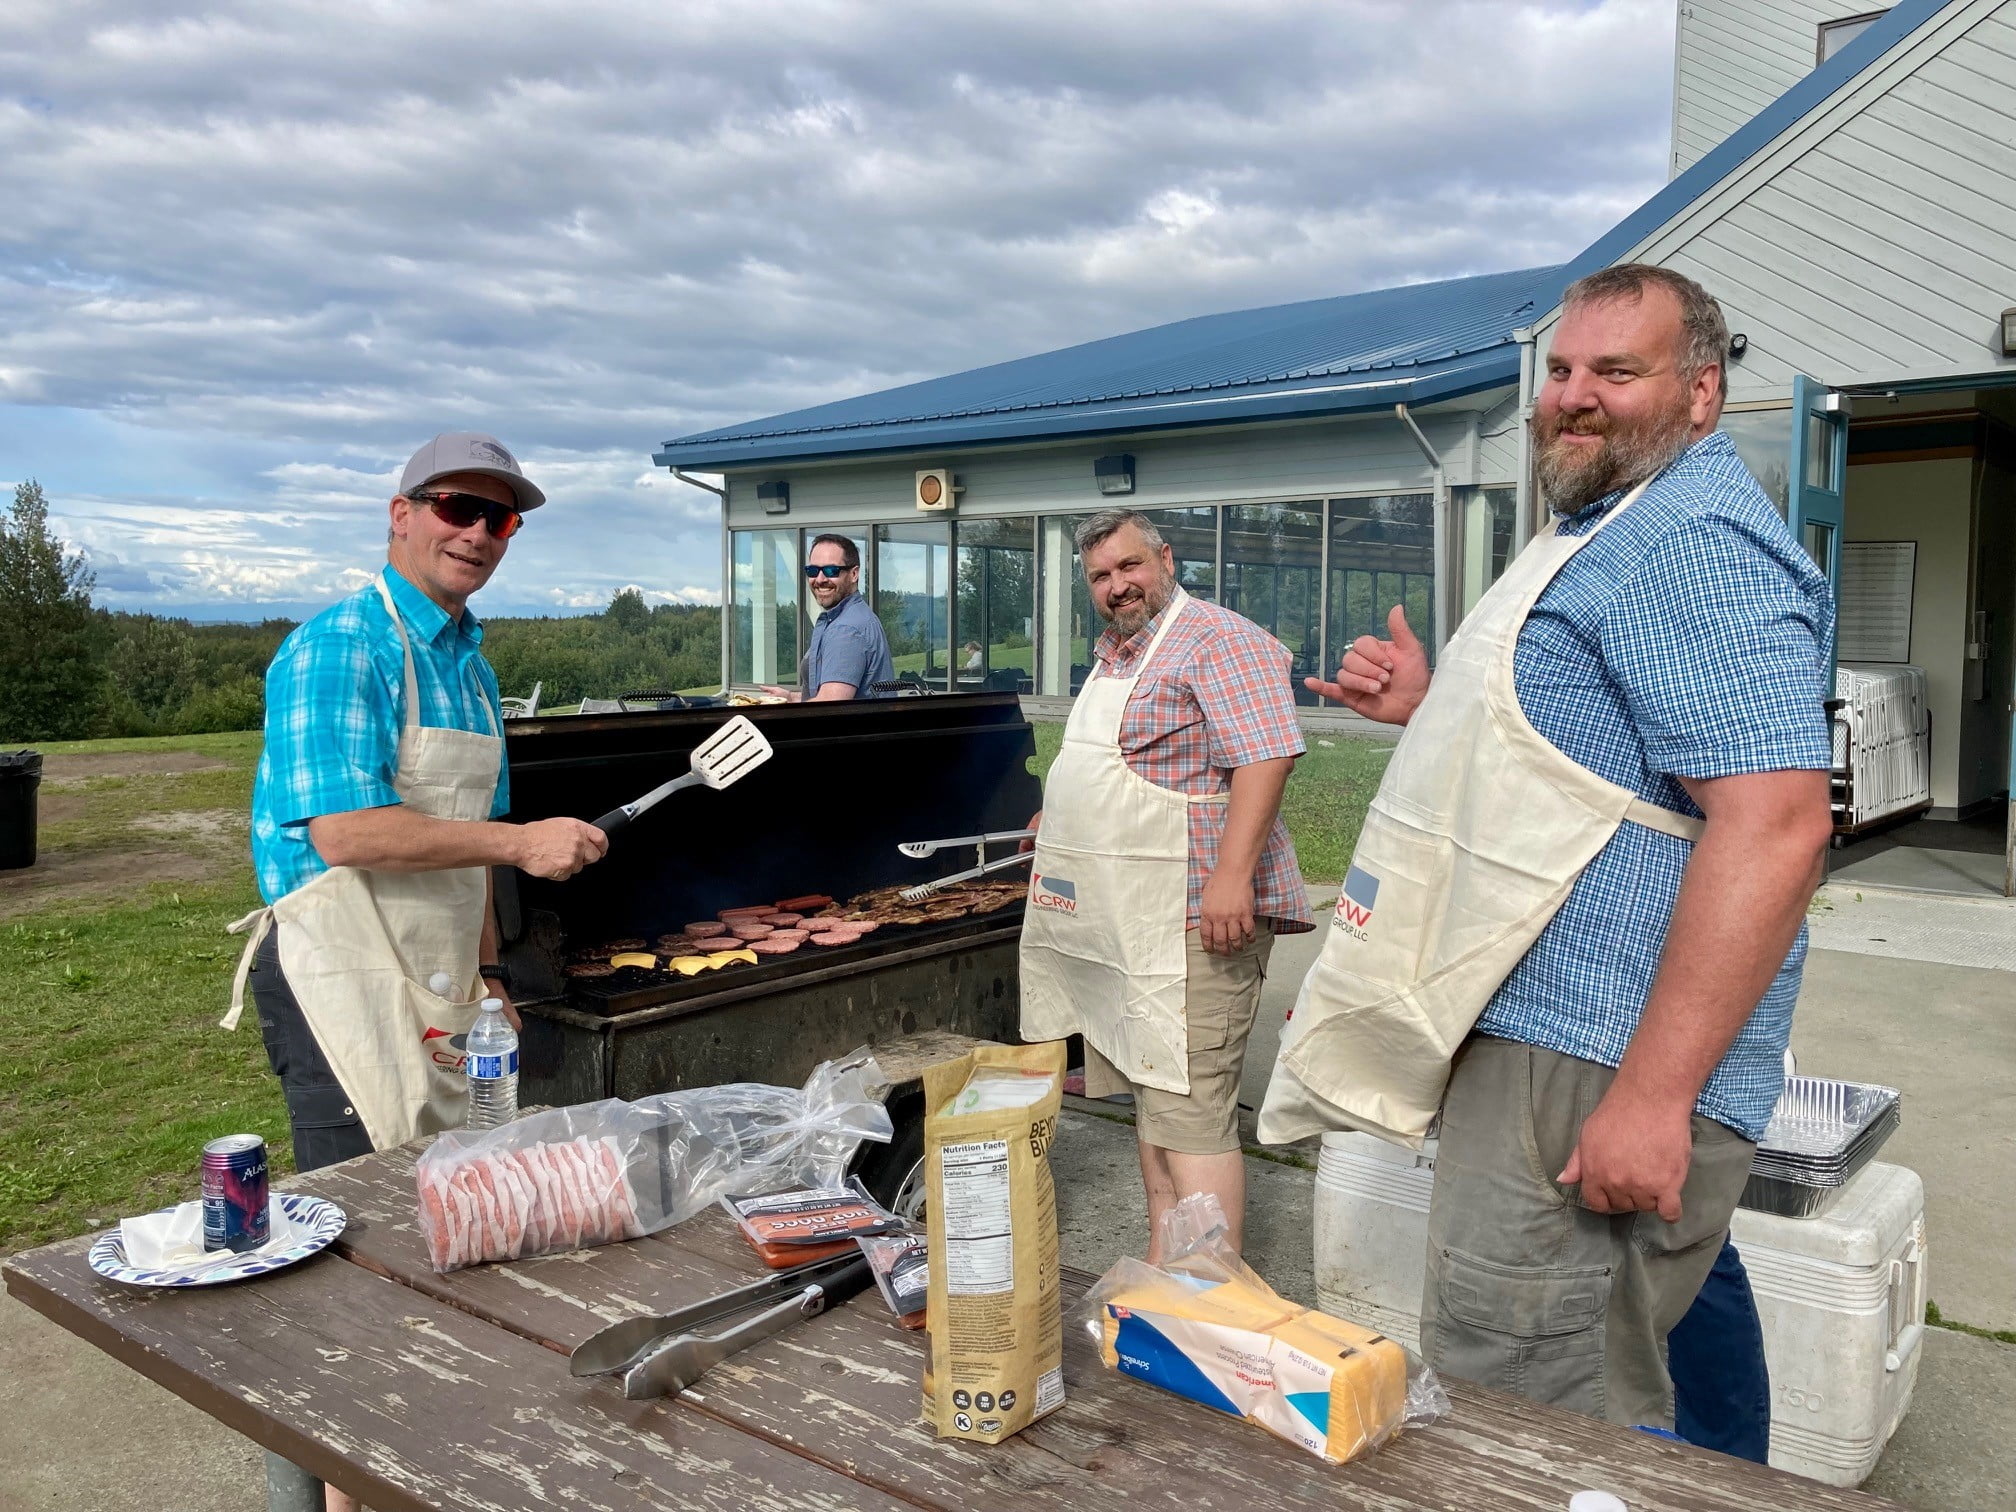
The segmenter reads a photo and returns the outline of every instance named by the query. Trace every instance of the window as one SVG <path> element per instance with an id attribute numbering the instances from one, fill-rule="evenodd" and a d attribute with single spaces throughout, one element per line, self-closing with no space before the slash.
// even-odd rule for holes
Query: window
<path id="1" fill-rule="evenodd" d="M 952 660 L 955 688 L 967 691 L 986 690 L 1030 691 L 1033 687 L 1036 592 L 1035 520 L 1024 518 L 959 521 L 957 528 L 957 645 Z"/>
<path id="2" fill-rule="evenodd" d="M 794 530 L 734 531 L 731 544 L 730 679 L 737 682 L 796 684 L 799 670 L 799 582 L 798 533 Z"/>
<path id="3" fill-rule="evenodd" d="M 1822 23 L 1818 29 L 1816 63 L 1823 64 L 1833 57 L 1843 48 L 1857 39 L 1885 14 L 1885 9 Z"/>
<path id="4" fill-rule="evenodd" d="M 1729 435 L 1745 465 L 1783 515 L 1788 509 L 1792 412 L 1786 407 L 1760 410 L 1724 411 L 1718 429 Z"/>
<path id="5" fill-rule="evenodd" d="M 1409 625 L 1426 646 L 1434 646 L 1434 605 L 1433 494 L 1419 493 L 1330 500 L 1329 658 L 1334 664 L 1353 640 L 1364 634 L 1384 635 L 1388 612 L 1396 604 L 1405 604 Z"/>
<path id="6" fill-rule="evenodd" d="M 939 688 L 950 687 L 949 628 L 952 579 L 949 523 L 876 524 L 875 528 L 875 608 L 886 633 L 898 679 L 914 677 Z"/>
<path id="7" fill-rule="evenodd" d="M 1227 507 L 1225 511 L 1224 554 L 1224 603 L 1270 632 L 1292 653 L 1291 685 L 1298 702 L 1313 703 L 1318 700 L 1302 686 L 1302 678 L 1320 671 L 1322 595 L 1320 585 L 1322 540 L 1322 502 L 1318 500 L 1300 504 Z"/>

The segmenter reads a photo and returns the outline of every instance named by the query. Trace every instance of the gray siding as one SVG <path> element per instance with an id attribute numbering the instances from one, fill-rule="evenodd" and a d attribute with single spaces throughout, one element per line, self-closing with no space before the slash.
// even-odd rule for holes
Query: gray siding
<path id="1" fill-rule="evenodd" d="M 1671 265 L 1699 279 L 1723 301 L 1731 328 L 1749 337 L 1748 355 L 1731 372 L 1732 400 L 1782 399 L 1799 371 L 1834 385 L 2016 370 L 2000 353 L 1998 316 L 2016 297 L 2016 213 L 2009 190 L 2016 175 L 2016 0 L 1975 0 L 1955 4 L 1865 73 L 1848 92 L 1758 155 L 1715 191 L 1621 258 Z"/>
<path id="2" fill-rule="evenodd" d="M 1679 0 L 1676 39 L 1675 91 L 1670 176 L 1683 172 L 1815 67 L 1819 23 L 1881 9 L 1881 5 L 1857 0 Z"/>
<path id="3" fill-rule="evenodd" d="M 1340 495 L 1427 490 L 1432 482 L 1426 461 L 1397 419 L 1387 415 L 1275 426 L 1254 425 L 1207 434 L 1148 436 L 1051 446 L 920 456 L 865 463 L 771 468 L 730 475 L 730 523 L 739 528 L 768 524 L 810 526 L 930 517 L 913 506 L 914 474 L 923 467 L 950 466 L 965 490 L 957 499 L 960 518 L 980 518 L 1090 510 L 1102 503 L 1092 484 L 1092 460 L 1112 452 L 1130 452 L 1136 459 L 1137 492 L 1124 502 L 1146 509 L 1241 500 L 1289 500 Z M 1509 432 L 1487 439 L 1481 434 L 1506 425 L 1516 395 L 1507 389 L 1467 401 L 1465 407 L 1414 412 L 1431 442 L 1443 455 L 1450 485 L 1508 482 L 1517 463 Z M 784 519 L 765 517 L 755 501 L 755 483 L 777 478 L 791 483 L 791 513 Z M 1491 406 L 1472 430 L 1476 404 Z"/>

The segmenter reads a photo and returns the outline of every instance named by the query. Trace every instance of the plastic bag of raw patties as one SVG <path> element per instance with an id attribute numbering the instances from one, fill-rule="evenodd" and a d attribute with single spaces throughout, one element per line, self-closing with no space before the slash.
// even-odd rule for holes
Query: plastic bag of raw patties
<path id="1" fill-rule="evenodd" d="M 1187 1198 L 1164 1216 L 1160 1237 L 1165 1260 L 1158 1266 L 1130 1258 L 1121 1260 L 1087 1292 L 1079 1313 L 1105 1366 L 1232 1415 L 1239 1416 L 1333 1463 L 1342 1463 L 1381 1446 L 1406 1427 L 1430 1423 L 1450 1412 L 1448 1397 L 1431 1369 L 1395 1340 L 1281 1297 L 1241 1260 L 1227 1238 L 1223 1213 L 1215 1197 L 1200 1193 Z"/>
<path id="2" fill-rule="evenodd" d="M 614 1099 L 533 1113 L 495 1130 L 445 1132 L 421 1155 L 415 1170 L 420 1226 L 436 1271 L 587 1247 L 656 1232 L 691 1217 L 729 1191 L 758 1192 L 794 1185 L 837 1184 L 863 1138 L 887 1142 L 893 1129 L 880 1099 L 888 1083 L 870 1055 L 862 1051 L 838 1061 L 819 1064 L 801 1089 L 743 1083 L 661 1094 L 632 1103 Z"/>

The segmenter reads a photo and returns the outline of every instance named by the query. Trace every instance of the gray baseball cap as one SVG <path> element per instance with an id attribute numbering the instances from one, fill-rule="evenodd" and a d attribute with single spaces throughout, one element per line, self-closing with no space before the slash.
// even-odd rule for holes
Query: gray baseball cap
<path id="1" fill-rule="evenodd" d="M 406 496 L 443 476 L 458 473 L 476 473 L 493 477 L 510 485 L 520 512 L 531 510 L 546 501 L 543 492 L 524 477 L 514 456 L 494 437 L 480 432 L 453 432 L 437 435 L 416 452 L 406 466 L 399 483 L 399 493 Z"/>

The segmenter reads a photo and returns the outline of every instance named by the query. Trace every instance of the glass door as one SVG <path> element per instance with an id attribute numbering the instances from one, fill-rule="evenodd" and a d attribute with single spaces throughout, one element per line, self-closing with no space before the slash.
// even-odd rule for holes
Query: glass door
<path id="1" fill-rule="evenodd" d="M 1845 485 L 1849 416 L 1848 397 L 1801 374 L 1794 379 L 1787 520 L 1794 535 L 1825 574 L 1838 603 L 1841 544 L 1845 521 Z M 1830 689 L 1832 684 L 1831 661 L 1834 649 L 1830 644 Z"/>

